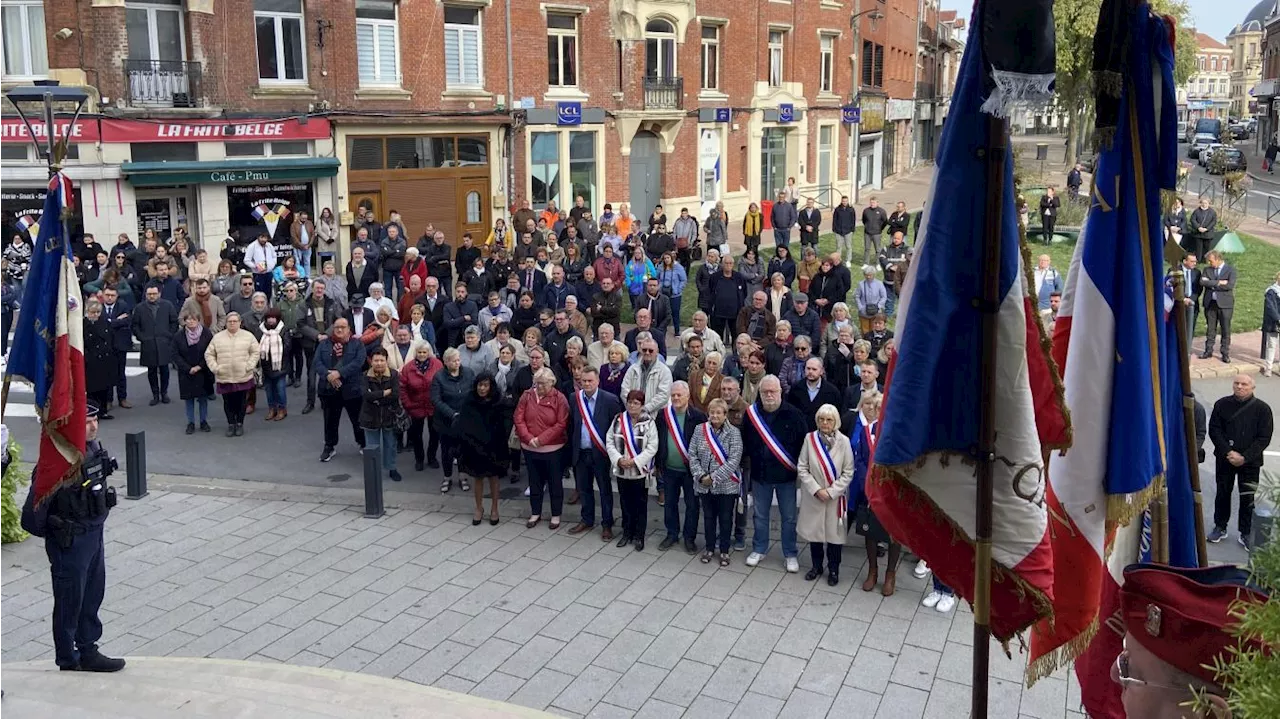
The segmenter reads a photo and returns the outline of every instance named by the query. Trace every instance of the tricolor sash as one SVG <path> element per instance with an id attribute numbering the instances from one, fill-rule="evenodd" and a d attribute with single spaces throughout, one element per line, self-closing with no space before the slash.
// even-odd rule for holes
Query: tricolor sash
<path id="1" fill-rule="evenodd" d="M 748 405 L 746 415 L 772 454 L 784 467 L 793 472 L 797 470 L 796 462 L 790 457 L 772 431 L 759 415 L 756 404 Z"/>
<path id="2" fill-rule="evenodd" d="M 580 390 L 576 393 L 576 398 L 581 417 L 587 431 L 592 442 L 596 449 L 607 456 L 607 451 L 604 441 L 594 423 L 587 407 L 584 391 Z"/>
<path id="3" fill-rule="evenodd" d="M 641 467 L 638 463 L 638 459 L 641 449 L 635 433 L 634 423 L 627 412 L 623 411 L 619 416 L 620 429 L 624 440 L 624 445 L 630 458 L 636 463 L 637 468 L 645 471 L 648 467 Z"/>
<path id="4" fill-rule="evenodd" d="M 827 482 L 827 487 L 833 487 L 839 476 L 839 472 L 826 446 L 822 442 L 818 431 L 808 434 L 807 440 L 817 458 L 819 466 Z M 837 499 L 837 516 L 842 519 L 845 515 L 847 503 L 846 498 L 843 494 Z"/>
<path id="5" fill-rule="evenodd" d="M 720 466 L 724 466 L 728 464 L 728 459 L 727 454 L 712 428 L 711 422 L 709 421 L 702 425 L 704 435 L 712 455 Z M 734 482 L 741 484 L 741 476 L 739 472 L 734 472 L 732 478 Z"/>
<path id="6" fill-rule="evenodd" d="M 672 405 L 669 405 L 663 410 L 667 421 L 668 432 L 671 440 L 675 445 L 684 462 L 687 466 L 689 461 L 688 452 L 688 448 L 677 422 L 677 416 Z"/>

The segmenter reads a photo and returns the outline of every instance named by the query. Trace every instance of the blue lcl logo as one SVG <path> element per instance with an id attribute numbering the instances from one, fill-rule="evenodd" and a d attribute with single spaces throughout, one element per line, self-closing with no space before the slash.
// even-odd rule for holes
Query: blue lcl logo
<path id="1" fill-rule="evenodd" d="M 731 118 L 731 108 L 715 108 L 715 122 L 730 122 Z"/>
<path id="2" fill-rule="evenodd" d="M 789 123 L 794 121 L 794 105 L 789 103 L 785 103 L 778 106 L 778 122 L 783 123 Z"/>
<path id="3" fill-rule="evenodd" d="M 557 106 L 558 118 L 558 124 L 563 125 L 580 125 L 582 120 L 582 107 L 580 102 L 559 102 Z"/>
<path id="4" fill-rule="evenodd" d="M 842 119 L 845 124 L 859 124 L 860 122 L 861 108 L 857 106 L 844 106 L 842 109 Z"/>

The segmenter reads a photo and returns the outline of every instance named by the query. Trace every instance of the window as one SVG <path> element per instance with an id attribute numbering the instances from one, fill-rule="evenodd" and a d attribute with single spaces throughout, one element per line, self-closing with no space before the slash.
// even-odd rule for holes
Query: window
<path id="1" fill-rule="evenodd" d="M 456 165 L 454 138 L 450 136 L 431 136 L 409 137 L 386 137 L 387 157 L 387 169 L 419 169 L 451 167 Z"/>
<path id="2" fill-rule="evenodd" d="M 589 208 L 594 207 L 593 203 L 596 193 L 595 132 L 575 132 L 569 132 L 569 178 L 571 186 L 571 197 L 583 196 L 584 206 Z"/>
<path id="3" fill-rule="evenodd" d="M 547 13 L 548 85 L 555 87 L 573 87 L 577 85 L 578 63 L 577 50 L 578 40 L 577 15 L 558 13 Z"/>
<path id="4" fill-rule="evenodd" d="M 835 35 L 821 35 L 820 40 L 820 92 L 831 93 L 833 88 Z"/>
<path id="5" fill-rule="evenodd" d="M 1211 58 L 1211 69 L 1216 72 L 1218 68 L 1218 59 L 1215 55 L 1215 57 Z"/>
<path id="6" fill-rule="evenodd" d="M 153 143 L 130 143 L 132 162 L 158 162 L 181 161 L 198 161 L 198 143 L 193 142 L 185 143 L 151 142 Z"/>
<path id="7" fill-rule="evenodd" d="M 224 143 L 225 156 L 230 157 L 264 157 L 298 155 L 305 156 L 310 155 L 310 144 L 306 141 L 280 141 L 271 143 L 257 142 L 233 142 Z"/>
<path id="8" fill-rule="evenodd" d="M 306 82 L 305 48 L 303 25 L 302 0 L 254 0 L 259 77 L 262 82 L 281 84 L 301 84 Z"/>
<path id="9" fill-rule="evenodd" d="M 780 87 L 783 79 L 784 35 L 782 30 L 770 30 L 768 34 L 768 46 L 769 66 L 768 86 L 773 87 Z"/>
<path id="10" fill-rule="evenodd" d="M 1200 71 L 1204 71 L 1206 68 L 1206 60 L 1204 56 L 1200 56 L 1198 59 L 1198 66 Z"/>
<path id="11" fill-rule="evenodd" d="M 469 224 L 478 224 L 482 222 L 481 205 L 481 200 L 480 193 L 474 190 L 468 192 L 465 198 L 466 214 L 466 222 Z"/>
<path id="12" fill-rule="evenodd" d="M 485 138 L 459 137 L 457 141 L 457 165 L 462 166 L 478 166 L 487 165 L 487 152 L 488 146 Z"/>
<path id="13" fill-rule="evenodd" d="M 5 0 L 0 8 L 0 23 L 3 27 L 3 75 L 8 78 L 19 78 L 23 77 L 40 78 L 47 76 L 48 63 L 43 2 L 39 0 L 25 0 L 20 2 Z"/>
<path id="14" fill-rule="evenodd" d="M 149 0 L 144 4 L 129 3 L 126 7 L 126 31 L 128 42 L 128 60 L 169 61 L 181 61 L 185 59 L 185 42 L 181 3 L 177 0 Z"/>
<path id="15" fill-rule="evenodd" d="M 554 201 L 559 207 L 560 165 L 559 142 L 560 132 L 534 132 L 531 138 L 531 169 L 532 203 L 535 208 L 542 209 L 550 202 Z"/>
<path id="16" fill-rule="evenodd" d="M 883 83 L 884 59 L 884 46 L 868 41 L 864 41 L 861 65 L 862 73 L 862 86 L 881 87 Z"/>
<path id="17" fill-rule="evenodd" d="M 701 28 L 701 90 L 719 90 L 720 48 L 720 35 L 721 29 L 719 25 L 703 24 Z"/>
<path id="18" fill-rule="evenodd" d="M 818 153 L 818 184 L 830 186 L 835 184 L 833 172 L 833 137 L 834 125 L 820 125 L 819 130 Z"/>
<path id="19" fill-rule="evenodd" d="M 483 89 L 480 11 L 474 8 L 445 7 L 444 11 L 444 34 L 446 77 L 446 87 L 451 88 Z"/>
<path id="20" fill-rule="evenodd" d="M 646 67 L 645 77 L 650 78 L 676 78 L 676 40 L 674 24 L 664 19 L 649 20 L 645 27 Z"/>
<path id="21" fill-rule="evenodd" d="M 356 0 L 356 37 L 359 80 L 361 86 L 399 87 L 401 83 L 398 44 L 397 6 L 394 0 Z"/>
<path id="22" fill-rule="evenodd" d="M 385 168 L 383 142 L 382 138 L 357 137 L 349 140 L 348 165 L 350 170 L 380 170 Z"/>
<path id="23" fill-rule="evenodd" d="M 0 160 L 22 162 L 44 163 L 44 146 L 37 150 L 33 144 L 24 142 L 17 142 L 0 145 Z M 75 161 L 80 159 L 79 144 L 68 144 L 65 160 Z"/>

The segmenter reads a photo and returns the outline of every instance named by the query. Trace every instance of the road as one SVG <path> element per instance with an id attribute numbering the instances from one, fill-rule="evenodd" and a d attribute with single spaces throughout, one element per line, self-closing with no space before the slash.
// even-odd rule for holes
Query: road
<path id="1" fill-rule="evenodd" d="M 1213 198 L 1217 195 L 1211 193 L 1221 193 L 1222 176 L 1209 174 L 1206 169 L 1199 166 L 1196 160 L 1186 157 L 1188 143 L 1179 143 L 1179 161 L 1192 164 L 1185 191 L 1181 193 L 1189 211 L 1195 207 L 1197 197 L 1203 192 Z M 1266 222 L 1269 202 L 1273 204 L 1273 212 L 1280 213 L 1280 175 L 1274 182 L 1263 179 L 1254 179 L 1251 184 L 1244 209 L 1247 216 Z M 1261 167 L 1250 166 L 1256 176 L 1261 174 Z M 1274 219 L 1280 222 L 1280 214 Z"/>

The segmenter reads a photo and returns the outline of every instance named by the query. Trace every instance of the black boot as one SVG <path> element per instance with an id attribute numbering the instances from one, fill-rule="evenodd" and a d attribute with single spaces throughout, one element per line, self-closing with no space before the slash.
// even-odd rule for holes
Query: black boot
<path id="1" fill-rule="evenodd" d="M 313 402 L 308 401 L 302 410 L 300 414 L 308 414 L 313 411 L 314 411 L 315 407 Z"/>
<path id="2" fill-rule="evenodd" d="M 81 652 L 79 664 L 74 667 L 62 667 L 66 670 L 108 673 L 119 671 L 125 667 L 126 663 L 125 659 L 107 657 L 95 649 Z"/>
<path id="3" fill-rule="evenodd" d="M 628 533 L 624 532 L 622 536 L 618 541 L 616 546 L 620 548 L 625 546 L 631 542 L 631 537 Z"/>
<path id="4" fill-rule="evenodd" d="M 189 435 L 194 434 L 195 430 L 195 424 L 188 422 L 185 429 L 185 434 Z"/>

